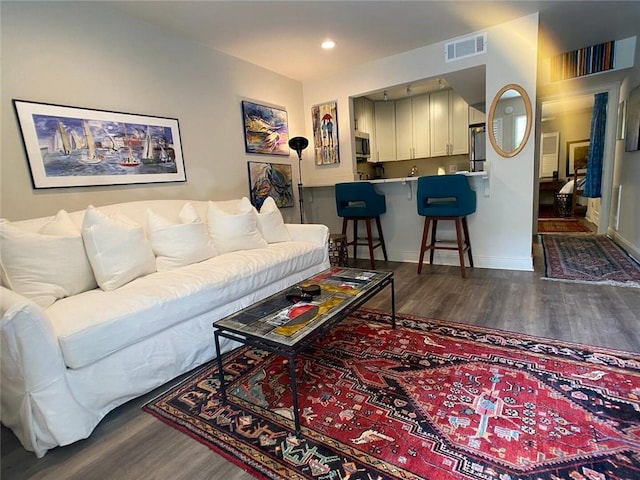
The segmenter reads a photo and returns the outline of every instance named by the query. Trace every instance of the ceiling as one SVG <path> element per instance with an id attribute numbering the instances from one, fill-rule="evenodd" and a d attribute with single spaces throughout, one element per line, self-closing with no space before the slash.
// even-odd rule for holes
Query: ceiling
<path id="1" fill-rule="evenodd" d="M 615 40 L 640 34 L 640 1 L 573 1 L 569 0 L 513 1 L 367 1 L 363 0 L 341 1 L 212 1 L 131 0 L 97 2 L 213 49 L 221 51 L 296 80 L 303 81 L 333 73 L 353 66 L 460 36 L 539 11 L 540 15 L 539 53 L 543 57 L 611 40 Z M 321 50 L 320 43 L 328 37 L 337 43 L 332 51 Z"/>

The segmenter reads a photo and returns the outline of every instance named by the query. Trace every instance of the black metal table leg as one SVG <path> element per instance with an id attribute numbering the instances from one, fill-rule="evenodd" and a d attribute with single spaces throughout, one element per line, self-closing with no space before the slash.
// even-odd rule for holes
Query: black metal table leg
<path id="1" fill-rule="evenodd" d="M 392 326 L 394 330 L 396 327 L 395 303 L 395 294 L 394 283 L 394 279 L 392 276 L 390 281 L 391 291 L 391 297 L 392 317 Z"/>
<path id="2" fill-rule="evenodd" d="M 301 431 L 299 410 L 298 403 L 296 375 L 295 364 L 295 360 L 294 355 L 289 356 L 290 376 L 290 381 L 292 392 L 292 397 L 295 428 L 296 435 L 300 437 Z"/>
<path id="3" fill-rule="evenodd" d="M 226 390 L 225 385 L 223 368 L 223 364 L 220 351 L 221 353 L 219 338 L 219 334 L 218 330 L 214 330 L 214 335 L 216 351 L 216 355 L 218 367 L 218 373 L 220 384 L 220 393 L 223 401 L 225 404 L 227 400 L 226 397 Z"/>

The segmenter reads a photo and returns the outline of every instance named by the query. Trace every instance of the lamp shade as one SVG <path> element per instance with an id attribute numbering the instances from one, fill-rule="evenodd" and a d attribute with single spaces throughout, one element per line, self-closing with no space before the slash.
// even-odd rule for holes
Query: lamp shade
<path id="1" fill-rule="evenodd" d="M 288 143 L 289 147 L 297 152 L 300 157 L 300 152 L 306 148 L 308 148 L 307 147 L 309 143 L 308 139 L 303 137 L 297 136 L 299 137 L 294 137 L 290 139 Z"/>

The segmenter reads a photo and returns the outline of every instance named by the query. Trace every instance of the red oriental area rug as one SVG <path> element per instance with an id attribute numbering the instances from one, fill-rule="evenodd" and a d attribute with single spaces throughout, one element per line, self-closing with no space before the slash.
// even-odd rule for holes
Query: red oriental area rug
<path id="1" fill-rule="evenodd" d="M 538 233 L 542 234 L 549 233 L 591 233 L 591 230 L 578 219 L 539 219 L 537 225 Z"/>
<path id="2" fill-rule="evenodd" d="M 215 364 L 209 364 L 177 386 L 148 403 L 143 409 L 211 448 L 256 477 L 274 479 L 330 479 L 371 480 L 393 479 L 476 480 L 595 480 L 640 478 L 640 355 L 406 315 L 398 315 L 398 327 L 393 331 L 384 312 L 360 309 L 295 359 L 303 435 L 294 437 L 287 359 L 245 346 L 225 355 L 224 364 L 230 402 L 223 405 L 217 392 L 219 384 Z"/>

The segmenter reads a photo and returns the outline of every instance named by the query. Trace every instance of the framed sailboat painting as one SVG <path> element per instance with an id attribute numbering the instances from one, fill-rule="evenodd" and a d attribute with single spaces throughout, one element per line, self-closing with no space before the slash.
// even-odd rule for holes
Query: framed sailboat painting
<path id="1" fill-rule="evenodd" d="M 171 182 L 186 181 L 179 127 L 177 119 L 32 102 L 14 99 L 13 103 L 19 123 L 34 188 L 44 188 Z"/>

